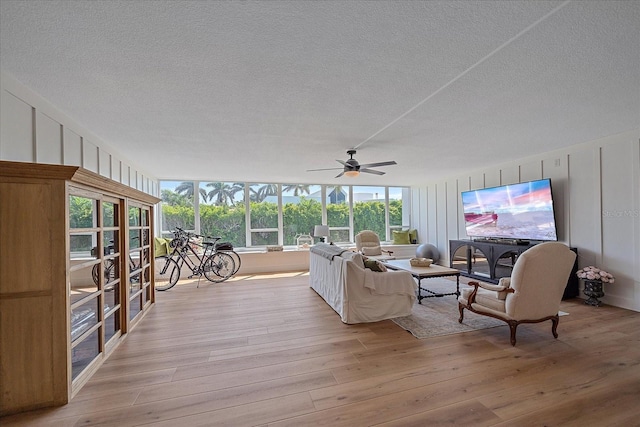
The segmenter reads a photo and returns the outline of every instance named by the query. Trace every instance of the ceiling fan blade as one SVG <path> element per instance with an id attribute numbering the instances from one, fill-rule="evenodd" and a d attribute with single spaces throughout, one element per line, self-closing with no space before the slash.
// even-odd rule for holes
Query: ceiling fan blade
<path id="1" fill-rule="evenodd" d="M 360 168 L 360 172 L 370 173 L 373 174 L 379 175 L 383 175 L 386 173 L 384 172 L 383 172 L 371 169 L 364 168 Z"/>
<path id="2" fill-rule="evenodd" d="M 306 170 L 309 171 L 317 171 L 334 170 L 340 170 L 344 168 L 325 168 L 323 169 L 316 169 Z"/>
<path id="3" fill-rule="evenodd" d="M 366 164 L 360 165 L 360 166 L 365 168 L 368 167 L 376 167 L 385 166 L 394 165 L 398 164 L 394 161 L 389 161 L 385 162 L 382 162 Z"/>
<path id="4" fill-rule="evenodd" d="M 344 175 L 344 171 L 342 172 L 335 177 L 336 178 L 338 178 Z"/>
<path id="5" fill-rule="evenodd" d="M 350 167 L 350 165 L 344 161 L 340 160 L 335 160 L 344 166 Z"/>

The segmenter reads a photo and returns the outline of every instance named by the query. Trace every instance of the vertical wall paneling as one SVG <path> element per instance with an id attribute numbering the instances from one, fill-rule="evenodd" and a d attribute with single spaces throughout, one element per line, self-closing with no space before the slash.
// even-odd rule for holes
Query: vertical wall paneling
<path id="1" fill-rule="evenodd" d="M 636 259 L 640 259 L 640 185 L 636 185 L 634 195 L 634 209 L 633 214 L 636 219 L 633 223 L 633 234 L 635 237 L 634 253 Z M 632 182 L 640 183 L 640 135 L 637 135 L 632 138 L 634 164 L 635 166 L 633 170 Z M 634 269 L 632 275 L 634 279 L 634 310 L 640 311 L 640 262 L 635 262 Z"/>
<path id="2" fill-rule="evenodd" d="M 99 158 L 98 147 L 86 138 L 82 138 L 82 146 L 83 166 L 84 168 L 96 173 L 99 173 Z"/>
<path id="3" fill-rule="evenodd" d="M 499 186 L 501 181 L 500 180 L 500 170 L 498 169 L 494 169 L 492 170 L 488 170 L 484 171 L 483 176 L 484 174 L 484 188 Z"/>
<path id="4" fill-rule="evenodd" d="M 121 161 L 113 156 L 111 156 L 111 179 L 118 182 L 121 182 Z"/>
<path id="5" fill-rule="evenodd" d="M 559 241 L 569 244 L 569 213 L 565 201 L 568 200 L 568 178 L 567 155 L 556 155 L 542 159 L 542 168 L 543 174 L 542 178 L 547 178 L 551 179 L 557 232 Z"/>
<path id="6" fill-rule="evenodd" d="M 480 182 L 484 183 L 484 175 L 481 173 L 477 173 L 466 179 L 459 179 L 456 198 L 457 206 L 456 206 L 458 214 L 457 216 L 458 220 L 458 229 L 457 231 L 458 239 L 464 239 L 468 238 L 466 233 L 466 229 L 464 217 L 464 212 L 462 203 L 461 192 L 470 190 L 474 187 L 473 182 L 480 183 Z M 484 188 L 483 186 L 478 188 Z"/>
<path id="7" fill-rule="evenodd" d="M 4 160 L 80 166 L 107 177 L 114 177 L 114 169 L 120 167 L 111 149 L 106 144 L 39 95 L 4 72 L 0 72 L 0 159 Z M 157 188 L 157 181 L 145 175 L 146 182 L 142 180 L 142 186 L 137 180 L 127 179 L 127 185 L 150 189 Z M 115 173 L 117 181 L 121 173 Z"/>
<path id="8" fill-rule="evenodd" d="M 421 214 L 422 197 L 421 196 L 419 187 L 410 187 L 410 194 L 411 200 L 410 221 L 411 227 L 418 231 L 418 241 L 420 242 L 424 239 L 425 235 L 425 227 L 423 227 L 421 219 L 423 217 Z"/>
<path id="9" fill-rule="evenodd" d="M 0 118 L 2 126 L 0 126 L 0 139 L 2 142 L 0 146 L 0 156 L 3 160 L 32 162 L 36 160 L 33 150 L 33 140 L 34 136 L 33 117 L 32 107 L 10 93 L 3 90 L 1 92 Z"/>
<path id="10" fill-rule="evenodd" d="M 436 186 L 437 185 L 433 184 L 426 187 L 426 194 L 427 198 L 426 203 L 427 208 L 426 212 L 427 216 L 427 242 L 434 245 L 438 248 L 438 236 L 437 232 L 438 228 L 437 215 L 437 193 Z"/>
<path id="11" fill-rule="evenodd" d="M 542 178 L 542 161 L 538 160 L 530 162 L 524 163 L 520 165 L 520 182 L 523 182 L 537 180 Z"/>
<path id="12" fill-rule="evenodd" d="M 470 175 L 469 180 L 469 184 L 461 187 L 460 191 L 480 189 L 486 187 L 485 182 L 485 174 L 481 172 L 475 172 Z"/>
<path id="13" fill-rule="evenodd" d="M 104 176 L 111 179 L 111 155 L 104 150 L 98 148 L 99 167 L 99 171 L 100 175 Z"/>
<path id="14" fill-rule="evenodd" d="M 579 249 L 579 257 L 578 261 L 580 267 L 597 264 L 597 256 L 600 252 L 600 229 L 599 174 L 596 150 L 582 150 L 570 153 L 568 166 L 569 176 L 568 186 L 569 214 L 569 223 L 570 245 Z"/>
<path id="15" fill-rule="evenodd" d="M 121 182 L 126 185 L 130 185 L 131 183 L 131 167 L 123 162 L 122 165 L 122 174 L 121 178 L 122 180 Z"/>
<path id="16" fill-rule="evenodd" d="M 63 132 L 63 154 L 64 164 L 74 166 L 82 166 L 82 144 L 80 135 L 74 132 L 67 127 L 64 127 Z"/>
<path id="17" fill-rule="evenodd" d="M 445 247 L 446 259 L 449 260 L 448 251 L 449 246 L 448 241 L 452 239 L 459 239 L 459 231 L 460 215 L 458 211 L 458 201 L 459 197 L 458 182 L 460 179 L 468 181 L 468 177 L 464 178 L 460 178 L 448 180 L 446 183 L 446 221 L 447 227 L 446 232 Z"/>
<path id="18" fill-rule="evenodd" d="M 600 149 L 601 156 L 602 208 L 602 248 L 601 267 L 615 275 L 617 281 L 613 284 L 606 284 L 604 302 L 615 299 L 614 304 L 620 306 L 628 305 L 624 301 L 633 301 L 634 288 L 631 273 L 638 262 L 637 255 L 630 250 L 620 251 L 619 247 L 630 248 L 634 247 L 634 236 L 630 231 L 637 227 L 638 219 L 638 213 L 634 211 L 634 193 L 637 192 L 638 182 L 632 182 L 628 173 L 620 173 L 620 171 L 633 171 L 634 145 L 630 142 L 625 144 L 605 145 Z"/>
<path id="19" fill-rule="evenodd" d="M 46 115 L 36 111 L 35 125 L 36 123 L 36 130 L 35 134 L 36 140 L 36 146 L 35 150 L 36 156 L 36 161 L 40 163 L 57 164 L 62 164 L 62 155 L 61 124 Z"/>
<path id="20" fill-rule="evenodd" d="M 446 208 L 447 204 L 446 193 L 447 195 L 446 183 L 443 181 L 436 184 L 435 191 L 436 189 L 436 203 L 434 207 L 436 214 L 436 240 L 435 244 L 440 252 L 441 260 L 447 260 L 448 247 L 447 224 L 447 212 Z"/>
<path id="21" fill-rule="evenodd" d="M 512 165 L 514 166 L 505 167 L 500 170 L 501 181 L 500 185 L 514 184 L 520 182 L 520 174 L 518 165 Z"/>

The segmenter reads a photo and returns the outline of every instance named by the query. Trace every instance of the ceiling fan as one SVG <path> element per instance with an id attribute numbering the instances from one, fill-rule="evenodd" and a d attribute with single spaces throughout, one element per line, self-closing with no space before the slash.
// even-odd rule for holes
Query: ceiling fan
<path id="1" fill-rule="evenodd" d="M 344 175 L 350 177 L 357 177 L 361 172 L 379 175 L 383 175 L 386 173 L 368 168 L 394 165 L 398 164 L 394 161 L 391 161 L 372 163 L 360 165 L 358 161 L 353 158 L 353 155 L 357 153 L 355 149 L 351 149 L 346 152 L 351 157 L 347 161 L 335 160 L 343 165 L 343 171 L 335 177 L 338 178 Z M 327 168 L 323 169 L 319 169 L 307 170 L 310 171 L 337 170 L 341 168 Z"/>

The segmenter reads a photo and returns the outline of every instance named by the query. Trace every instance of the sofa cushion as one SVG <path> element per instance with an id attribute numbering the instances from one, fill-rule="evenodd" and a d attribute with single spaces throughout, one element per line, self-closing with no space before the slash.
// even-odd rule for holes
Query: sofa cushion
<path id="1" fill-rule="evenodd" d="M 410 244 L 409 230 L 400 231 L 394 230 L 393 233 L 393 244 Z"/>
<path id="2" fill-rule="evenodd" d="M 386 272 L 387 270 L 386 266 L 380 262 L 374 259 L 366 259 L 365 257 L 364 262 L 364 267 L 371 270 L 375 272 Z"/>
<path id="3" fill-rule="evenodd" d="M 347 260 L 351 260 L 352 262 L 358 266 L 363 269 L 365 268 L 364 264 L 364 260 L 361 254 L 356 252 L 346 251 L 339 256 Z"/>

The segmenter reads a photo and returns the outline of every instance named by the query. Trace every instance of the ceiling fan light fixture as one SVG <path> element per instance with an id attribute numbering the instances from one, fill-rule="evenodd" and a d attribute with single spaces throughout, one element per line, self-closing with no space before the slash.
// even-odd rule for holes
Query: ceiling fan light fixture
<path id="1" fill-rule="evenodd" d="M 348 177 L 355 177 L 359 176 L 360 172 L 356 170 L 352 170 L 344 172 L 344 175 Z"/>

